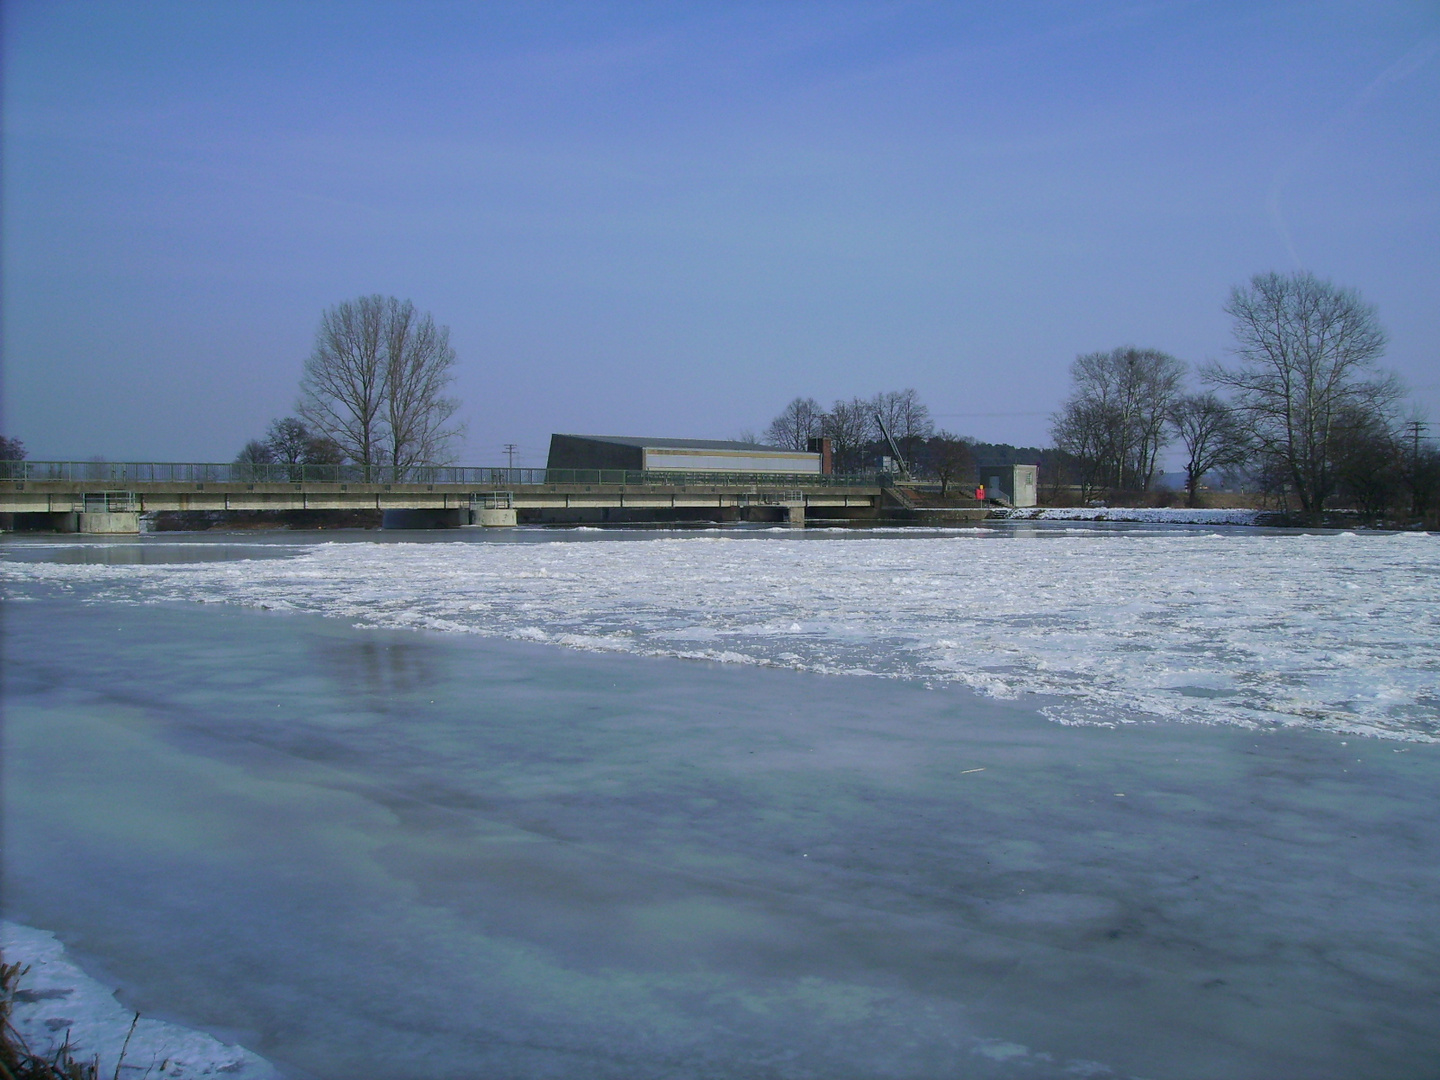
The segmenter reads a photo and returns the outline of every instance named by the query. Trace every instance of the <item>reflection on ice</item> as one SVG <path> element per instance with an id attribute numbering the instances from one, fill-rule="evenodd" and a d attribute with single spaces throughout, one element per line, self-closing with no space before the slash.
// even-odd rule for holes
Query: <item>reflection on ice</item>
<path id="1" fill-rule="evenodd" d="M 364 700 L 371 707 L 402 698 L 433 684 L 435 673 L 431 667 L 430 652 L 422 643 L 406 641 L 380 641 L 368 635 L 323 642 L 311 651 L 310 658 L 319 670 L 345 693 Z"/>

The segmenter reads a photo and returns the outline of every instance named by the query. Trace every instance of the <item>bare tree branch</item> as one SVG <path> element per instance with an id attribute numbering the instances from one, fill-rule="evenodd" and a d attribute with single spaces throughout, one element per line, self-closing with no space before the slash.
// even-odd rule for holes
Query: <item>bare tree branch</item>
<path id="1" fill-rule="evenodd" d="M 1106 488 L 1147 491 L 1154 479 L 1159 453 L 1169 441 L 1166 418 L 1181 389 L 1185 368 L 1177 359 L 1157 350 L 1126 347 L 1080 355 L 1072 365 L 1073 393 L 1052 418 L 1052 435 L 1058 448 L 1074 456 L 1080 466 L 1083 497 Z"/>
<path id="2" fill-rule="evenodd" d="M 859 472 L 863 464 L 861 459 L 864 446 L 869 440 L 871 427 L 873 423 L 870 404 L 855 396 L 848 401 L 837 400 L 823 418 L 823 431 L 831 439 L 836 471 L 843 473 Z"/>
<path id="3" fill-rule="evenodd" d="M 1168 419 L 1186 450 L 1186 481 L 1187 503 L 1191 508 L 1199 505 L 1198 489 L 1201 479 L 1211 471 L 1236 467 L 1244 462 L 1250 454 L 1250 443 L 1234 411 L 1212 392 L 1181 396 L 1172 407 Z"/>
<path id="4" fill-rule="evenodd" d="M 899 391 L 889 391 L 876 394 L 869 404 L 870 413 L 880 416 L 900 447 L 902 453 L 908 458 L 914 457 L 917 443 L 933 435 L 934 429 L 927 406 L 920 402 L 917 392 L 912 387 Z M 884 437 L 872 418 L 871 441 Z"/>
<path id="5" fill-rule="evenodd" d="M 300 417 L 343 455 L 363 467 L 366 479 L 376 479 L 383 464 L 397 480 L 415 466 L 447 463 L 450 459 L 450 445 L 462 430 L 450 423 L 459 403 L 444 394 L 454 376 L 455 353 L 448 343 L 448 328 L 436 327 L 430 314 L 419 314 L 411 302 L 373 295 L 337 305 L 323 314 L 312 355 L 306 362 L 298 410 Z"/>
<path id="6" fill-rule="evenodd" d="M 766 429 L 765 438 L 768 444 L 792 450 L 804 451 L 808 449 L 809 439 L 822 434 L 824 411 L 814 399 L 797 397 L 790 402 Z"/>
<path id="7" fill-rule="evenodd" d="M 1232 317 L 1237 367 L 1208 364 L 1202 374 L 1208 382 L 1228 389 L 1260 451 L 1281 467 L 1306 512 L 1318 512 L 1336 485 L 1334 450 L 1338 419 L 1344 410 L 1359 410 L 1387 416 L 1402 393 L 1396 379 L 1374 369 L 1387 341 L 1374 310 L 1354 290 L 1338 287 L 1307 272 L 1284 275 L 1273 273 L 1255 275 L 1247 287 L 1234 287 L 1224 310 Z"/>
<path id="8" fill-rule="evenodd" d="M 449 444 L 461 434 L 459 427 L 447 426 L 459 403 L 443 393 L 452 379 L 456 353 L 449 345 L 447 327 L 437 328 L 429 314 L 418 315 L 409 300 L 397 305 L 392 301 L 386 344 L 386 386 L 385 401 L 390 463 L 397 479 L 413 466 L 449 463 Z"/>
<path id="9" fill-rule="evenodd" d="M 383 459 L 381 429 L 385 373 L 383 358 L 387 301 L 374 295 L 342 303 L 323 313 L 313 352 L 306 362 L 297 411 L 302 419 L 338 444 L 351 460 L 363 467 L 367 480 Z"/>

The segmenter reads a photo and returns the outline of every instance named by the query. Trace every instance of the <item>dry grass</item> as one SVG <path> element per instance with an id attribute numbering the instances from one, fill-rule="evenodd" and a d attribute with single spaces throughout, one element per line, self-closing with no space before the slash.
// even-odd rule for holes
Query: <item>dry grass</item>
<path id="1" fill-rule="evenodd" d="M 48 1057 L 33 1052 L 11 1022 L 12 1008 L 17 995 L 25 992 L 18 989 L 18 984 L 30 968 L 18 964 L 0 963 L 0 1077 L 4 1080 L 101 1080 L 99 1055 L 89 1061 L 77 1060 L 71 1050 L 68 1038 Z M 118 1080 L 124 1053 L 123 1046 L 111 1080 Z M 137 1014 L 130 1028 L 132 1035 L 139 1018 Z"/>

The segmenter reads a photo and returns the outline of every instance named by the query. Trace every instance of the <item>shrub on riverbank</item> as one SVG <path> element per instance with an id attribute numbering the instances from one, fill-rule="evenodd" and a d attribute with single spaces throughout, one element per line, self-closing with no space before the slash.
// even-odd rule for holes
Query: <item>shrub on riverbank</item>
<path id="1" fill-rule="evenodd" d="M 49 1058 L 33 1053 L 10 1021 L 15 995 L 25 993 L 18 989 L 18 982 L 29 969 L 19 964 L 0 964 L 0 1072 L 6 1080 L 99 1080 L 99 1057 L 89 1062 L 75 1060 L 67 1039 Z"/>

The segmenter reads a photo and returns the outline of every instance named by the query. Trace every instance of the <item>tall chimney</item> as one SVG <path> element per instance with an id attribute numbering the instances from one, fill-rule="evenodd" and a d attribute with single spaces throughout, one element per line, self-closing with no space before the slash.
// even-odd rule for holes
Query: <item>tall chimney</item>
<path id="1" fill-rule="evenodd" d="M 809 438 L 807 444 L 807 452 L 819 454 L 821 458 L 821 474 L 830 476 L 833 472 L 833 456 L 832 443 L 829 437 L 821 436 Z"/>

